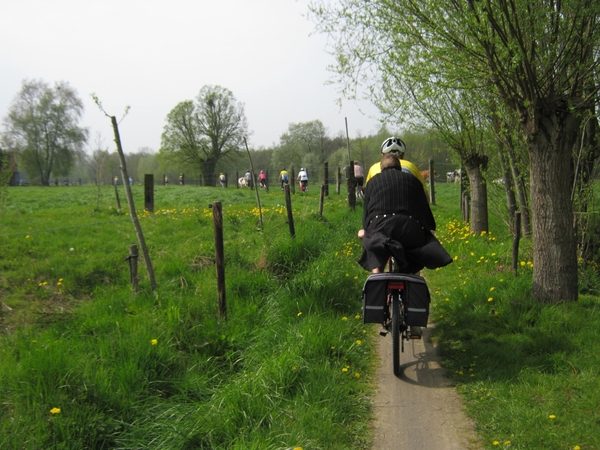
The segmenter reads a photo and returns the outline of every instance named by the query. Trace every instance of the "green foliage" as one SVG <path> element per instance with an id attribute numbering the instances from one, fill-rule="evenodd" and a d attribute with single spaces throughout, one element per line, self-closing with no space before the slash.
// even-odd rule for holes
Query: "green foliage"
<path id="1" fill-rule="evenodd" d="M 194 101 L 189 100 L 181 102 L 167 115 L 167 124 L 162 135 L 160 154 L 166 159 L 195 167 L 203 176 L 207 185 L 213 185 L 215 168 L 220 159 L 243 148 L 243 140 L 248 134 L 247 124 L 243 104 L 237 101 L 231 91 L 219 86 L 204 86 Z"/>
<path id="2" fill-rule="evenodd" d="M 74 89 L 65 82 L 58 82 L 53 89 L 46 83 L 40 80 L 24 80 L 20 91 L 14 99 L 4 120 L 6 130 L 1 137 L 8 148 L 19 152 L 19 164 L 32 180 L 37 180 L 44 185 L 48 185 L 51 177 L 66 175 L 73 165 L 75 156 L 87 139 L 88 131 L 78 126 L 78 122 L 83 114 L 83 104 Z"/>

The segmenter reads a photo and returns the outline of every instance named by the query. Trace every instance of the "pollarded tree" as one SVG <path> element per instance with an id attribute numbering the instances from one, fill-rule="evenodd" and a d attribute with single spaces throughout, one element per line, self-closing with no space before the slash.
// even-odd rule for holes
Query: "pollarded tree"
<path id="1" fill-rule="evenodd" d="M 39 178 L 42 185 L 48 185 L 52 175 L 57 176 L 67 175 L 73 164 L 76 156 L 81 150 L 88 137 L 88 130 L 77 125 L 84 111 L 83 104 L 74 89 L 66 82 L 58 82 L 52 87 L 41 80 L 25 80 L 20 91 L 14 99 L 4 120 L 5 130 L 2 137 L 8 148 L 18 152 L 20 166 L 32 179 Z"/>
<path id="2" fill-rule="evenodd" d="M 380 101 L 385 102 L 385 87 L 396 84 L 398 79 L 409 78 L 415 83 L 429 83 L 433 78 L 447 84 L 450 89 L 463 86 L 466 79 L 479 86 L 494 86 L 496 95 L 520 117 L 520 128 L 526 139 L 529 151 L 534 251 L 533 296 L 542 301 L 576 300 L 578 296 L 576 244 L 573 222 L 573 202 L 571 197 L 572 151 L 580 131 L 581 117 L 596 103 L 599 86 L 596 78 L 600 40 L 600 3 L 596 0 L 500 0 L 496 1 L 412 0 L 341 0 L 333 4 L 318 3 L 311 8 L 317 19 L 319 28 L 333 37 L 339 80 L 348 90 L 365 82 L 373 93 L 383 92 Z"/>
<path id="3" fill-rule="evenodd" d="M 168 115 L 162 136 L 160 154 L 164 157 L 173 161 L 192 165 L 201 173 L 207 185 L 214 185 L 215 168 L 219 160 L 230 154 L 243 149 L 243 139 L 248 133 L 247 121 L 244 112 L 244 105 L 236 100 L 231 91 L 219 86 L 204 86 L 194 101 L 189 100 L 179 103 Z"/>

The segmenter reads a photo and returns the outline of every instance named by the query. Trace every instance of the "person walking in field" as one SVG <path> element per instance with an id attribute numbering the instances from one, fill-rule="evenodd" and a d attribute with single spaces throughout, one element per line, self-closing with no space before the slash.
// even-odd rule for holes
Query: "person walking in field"
<path id="1" fill-rule="evenodd" d="M 226 177 L 224 173 L 220 173 L 219 178 L 219 180 L 221 187 L 225 188 L 226 186 Z"/>

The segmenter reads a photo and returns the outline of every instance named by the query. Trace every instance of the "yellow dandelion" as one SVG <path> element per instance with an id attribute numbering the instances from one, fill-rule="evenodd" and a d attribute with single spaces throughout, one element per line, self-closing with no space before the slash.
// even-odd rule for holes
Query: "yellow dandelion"
<path id="1" fill-rule="evenodd" d="M 331 350 L 334 350 L 336 347 L 335 346 L 331 346 Z"/>
<path id="2" fill-rule="evenodd" d="M 495 287 L 491 287 L 490 290 L 490 291 L 494 291 L 495 289 Z"/>
<path id="3" fill-rule="evenodd" d="M 347 321 L 348 319 L 345 315 L 343 318 L 342 316 L 342 321 Z"/>
<path id="4" fill-rule="evenodd" d="M 550 415 L 549 416 L 550 419 L 554 419 L 557 417 L 553 414 L 552 414 Z"/>
<path id="5" fill-rule="evenodd" d="M 504 445 L 509 445 L 512 443 L 510 442 L 512 441 L 508 440 L 504 442 Z"/>
<path id="6" fill-rule="evenodd" d="M 302 312 L 298 312 L 297 315 L 299 318 L 302 314 Z"/>
<path id="7" fill-rule="evenodd" d="M 151 345 L 157 345 L 158 341 L 157 339 L 152 339 L 151 341 Z"/>
<path id="8" fill-rule="evenodd" d="M 362 316 L 360 314 L 356 314 L 355 317 L 355 319 L 361 319 Z"/>
<path id="9" fill-rule="evenodd" d="M 361 374 L 357 372 L 358 373 L 356 373 L 353 375 L 357 378 L 360 378 L 361 376 Z"/>
<path id="10" fill-rule="evenodd" d="M 30 238 L 30 235 L 26 235 L 25 238 L 28 239 Z"/>
<path id="11" fill-rule="evenodd" d="M 487 300 L 488 302 L 492 302 L 493 300 L 492 296 L 491 298 L 490 296 Z"/>
<path id="12" fill-rule="evenodd" d="M 575 445 L 577 446 L 574 446 L 573 450 L 581 450 L 581 447 L 579 445 Z"/>
<path id="13" fill-rule="evenodd" d="M 499 441 L 495 441 L 494 440 L 493 445 L 496 446 L 500 445 L 500 442 Z"/>
<path id="14" fill-rule="evenodd" d="M 526 264 L 526 262 L 525 261 L 521 261 L 520 264 L 521 266 L 525 266 Z"/>
<path id="15" fill-rule="evenodd" d="M 356 340 L 355 344 L 360 346 L 362 343 L 362 341 L 360 340 Z"/>
<path id="16" fill-rule="evenodd" d="M 301 447 L 294 447 L 294 449 L 292 450 L 303 450 L 303 448 Z"/>
<path id="17" fill-rule="evenodd" d="M 56 415 L 61 413 L 61 409 L 55 407 L 51 409 L 50 412 L 52 415 Z"/>
<path id="18" fill-rule="evenodd" d="M 292 366 L 292 370 L 295 371 L 297 370 L 297 366 L 293 365 L 295 366 Z"/>
<path id="19" fill-rule="evenodd" d="M 358 276 L 354 276 L 354 279 L 357 280 L 358 280 L 359 277 Z"/>
<path id="20" fill-rule="evenodd" d="M 348 372 L 348 368 L 347 367 L 343 367 L 345 368 L 342 368 L 342 372 L 347 373 Z"/>

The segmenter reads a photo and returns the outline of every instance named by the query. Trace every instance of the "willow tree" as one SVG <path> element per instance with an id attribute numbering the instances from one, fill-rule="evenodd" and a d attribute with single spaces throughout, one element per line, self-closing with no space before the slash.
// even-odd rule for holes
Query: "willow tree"
<path id="1" fill-rule="evenodd" d="M 581 118 L 597 103 L 598 85 L 596 77 L 600 39 L 600 3 L 596 0 L 469 0 L 465 1 L 445 0 L 340 0 L 336 3 L 314 2 L 311 7 L 318 29 L 331 35 L 338 79 L 347 94 L 353 95 L 355 86 L 367 83 L 377 102 L 386 103 L 386 87 L 408 78 L 414 83 L 429 83 L 432 77 L 445 83 L 449 89 L 460 87 L 466 79 L 481 86 L 493 86 L 499 99 L 519 115 L 521 130 L 526 139 L 530 161 L 531 195 L 534 249 L 533 294 L 540 301 L 576 300 L 578 296 L 576 245 L 571 194 L 572 150 L 580 132 Z"/>
<path id="2" fill-rule="evenodd" d="M 244 112 L 244 105 L 236 100 L 232 92 L 225 88 L 218 86 L 204 86 L 194 101 L 190 100 L 181 102 L 173 108 L 167 117 L 161 141 L 161 147 L 159 153 L 164 157 L 175 162 L 188 164 L 197 169 L 202 175 L 206 184 L 215 185 L 215 168 L 218 162 L 229 154 L 237 152 L 243 148 L 243 139 L 248 133 L 247 121 Z"/>
<path id="3" fill-rule="evenodd" d="M 67 82 L 57 82 L 53 87 L 41 80 L 24 80 L 19 92 L 10 105 L 8 114 L 4 119 L 5 130 L 2 137 L 7 149 L 17 151 L 19 164 L 32 179 L 38 179 L 42 185 L 48 185 L 52 176 L 60 176 L 68 174 L 88 137 L 88 130 L 78 125 L 84 111 L 84 106 L 76 91 Z"/>

